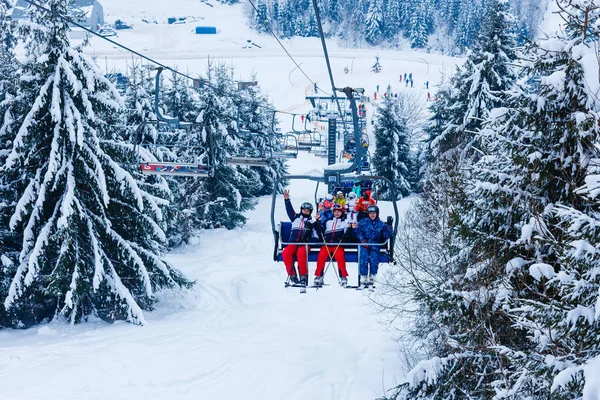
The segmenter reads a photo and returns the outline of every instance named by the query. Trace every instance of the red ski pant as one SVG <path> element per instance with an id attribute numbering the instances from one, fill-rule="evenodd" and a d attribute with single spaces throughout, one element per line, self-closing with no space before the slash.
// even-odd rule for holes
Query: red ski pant
<path id="1" fill-rule="evenodd" d="M 294 255 L 296 256 L 298 263 L 298 271 L 300 275 L 308 275 L 307 260 L 307 247 L 304 245 L 287 245 L 283 250 L 282 255 L 283 261 L 286 267 L 288 275 L 295 275 L 294 262 Z"/>
<path id="2" fill-rule="evenodd" d="M 325 267 L 325 263 L 333 257 L 337 263 L 340 273 L 341 277 L 347 277 L 348 273 L 346 267 L 345 255 L 344 248 L 336 246 L 322 246 L 319 253 L 317 261 L 317 267 L 315 271 L 315 276 L 321 276 Z"/>

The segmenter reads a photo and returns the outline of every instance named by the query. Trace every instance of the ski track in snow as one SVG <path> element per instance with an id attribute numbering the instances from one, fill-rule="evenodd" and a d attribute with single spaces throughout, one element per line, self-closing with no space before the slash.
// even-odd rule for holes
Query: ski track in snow
<path id="1" fill-rule="evenodd" d="M 300 294 L 298 288 L 284 288 L 284 265 L 271 261 L 273 246 L 269 217 L 271 197 L 260 198 L 255 210 L 249 212 L 247 226 L 229 231 L 220 229 L 203 233 L 198 244 L 177 249 L 168 256 L 168 260 L 192 279 L 198 279 L 197 287 L 183 295 L 164 293 L 156 311 L 146 314 L 148 326 L 139 327 L 124 323 L 93 322 L 73 327 L 56 322 L 25 331 L 0 331 L 0 381 L 7 398 L 27 399 L 211 399 L 362 399 L 375 398 L 398 382 L 401 376 L 396 345 L 383 330 L 365 293 L 338 287 L 333 268 L 329 268 L 326 279 L 330 286 Z M 314 190 L 314 182 L 296 181 L 290 187 L 293 204 L 298 205 L 302 196 L 310 199 Z M 302 173 L 324 161 L 302 153 L 298 159 L 291 162 L 293 168 Z M 281 195 L 277 204 L 277 219 L 285 218 Z M 356 279 L 356 264 L 348 264 L 352 279 Z M 382 210 L 389 210 L 390 204 L 382 204 Z M 31 378 L 36 385 L 26 385 Z"/>
<path id="2" fill-rule="evenodd" d="M 157 310 L 145 313 L 148 325 L 140 327 L 121 322 L 110 325 L 100 321 L 93 321 L 76 326 L 55 322 L 23 331 L 0 330 L 0 397 L 20 400 L 47 399 L 71 400 L 202 399 L 321 399 L 360 400 L 377 398 L 403 379 L 397 346 L 381 324 L 369 299 L 369 293 L 339 288 L 333 267 L 329 267 L 325 280 L 332 285 L 300 295 L 298 288 L 283 288 L 286 275 L 283 264 L 272 262 L 273 240 L 269 218 L 271 197 L 260 198 L 256 209 L 247 213 L 248 221 L 244 227 L 229 231 L 222 229 L 203 232 L 198 243 L 177 249 L 168 255 L 167 260 L 197 282 L 193 290 L 182 293 L 161 293 Z M 304 98 L 309 83 L 270 37 L 250 31 L 241 15 L 241 6 L 208 8 L 194 1 L 174 0 L 153 4 L 139 0 L 104 0 L 107 22 L 118 18 L 134 23 L 134 31 L 120 33 L 116 39 L 191 74 L 204 73 L 207 54 L 223 56 L 235 66 L 241 80 L 256 71 L 262 89 L 272 97 L 277 108 L 306 112 L 311 108 Z M 430 80 L 430 93 L 442 72 L 451 70 L 458 59 L 424 53 L 375 50 L 343 50 L 331 44 L 331 52 L 336 84 L 363 87 L 371 95 L 380 84 L 380 97 L 389 82 L 394 91 L 411 91 L 424 102 L 427 92 L 423 82 Z M 283 41 L 310 77 L 326 90 L 330 86 L 318 39 L 299 39 Z M 212 38 L 190 35 L 191 26 L 144 25 L 140 18 L 201 14 L 206 19 L 196 24 L 208 24 L 215 17 L 221 33 Z M 100 66 L 107 69 L 122 68 L 132 59 L 95 38 L 88 53 L 97 55 Z M 326 161 L 302 152 L 298 159 L 289 161 L 291 174 L 321 173 Z M 290 186 L 294 207 L 314 199 L 315 182 L 293 181 Z M 398 84 L 398 74 L 413 72 L 415 89 Z M 378 53 L 384 66 L 381 74 L 372 74 L 369 69 Z M 247 37 L 263 45 L 263 49 L 240 50 Z M 287 219 L 280 195 L 276 209 L 276 221 Z M 356 284 L 357 264 L 349 264 L 350 283 Z M 289 130 L 290 117 L 278 116 L 282 131 Z M 380 203 L 382 216 L 393 214 L 391 204 Z M 343 66 L 352 66 L 353 74 L 341 74 Z M 374 105 L 367 104 L 369 122 Z M 320 184 L 320 194 L 325 195 L 325 186 Z M 311 280 L 315 266 L 310 264 Z M 129 10 L 141 10 L 137 16 Z M 409 201 L 401 201 L 402 209 Z"/>

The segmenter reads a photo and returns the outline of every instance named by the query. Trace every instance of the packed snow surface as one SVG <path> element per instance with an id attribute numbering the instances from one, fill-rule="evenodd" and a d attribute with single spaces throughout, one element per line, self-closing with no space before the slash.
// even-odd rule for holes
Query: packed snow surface
<path id="1" fill-rule="evenodd" d="M 283 264 L 273 262 L 273 240 L 270 223 L 271 198 L 261 198 L 255 210 L 247 213 L 248 223 L 240 229 L 205 231 L 195 244 L 180 248 L 167 255 L 168 261 L 198 283 L 187 293 L 162 293 L 157 311 L 145 313 L 146 327 L 122 323 L 110 325 L 97 320 L 72 327 L 58 321 L 24 331 L 0 331 L 0 379 L 3 399 L 178 399 L 259 399 L 263 400 L 324 399 L 362 400 L 378 398 L 403 379 L 397 345 L 369 299 L 374 293 L 339 288 L 333 267 L 328 269 L 324 280 L 331 285 L 302 295 L 297 288 L 283 288 L 286 276 Z M 136 0 L 103 0 L 106 22 L 120 19 L 135 26 L 131 31 L 119 31 L 115 40 L 192 75 L 204 73 L 209 56 L 235 66 L 236 79 L 249 80 L 254 72 L 262 90 L 270 95 L 276 108 L 303 113 L 312 107 L 303 97 L 313 89 L 313 85 L 295 66 L 272 37 L 250 31 L 242 14 L 243 6 L 208 6 L 197 1 L 171 0 L 165 3 Z M 425 103 L 428 91 L 433 95 L 442 74 L 449 75 L 460 60 L 425 53 L 342 48 L 334 42 L 328 42 L 337 86 L 363 87 L 371 97 L 380 85 L 379 100 L 389 83 L 394 91 L 408 91 Z M 282 41 L 309 77 L 328 93 L 331 89 L 318 38 Z M 94 37 L 85 52 L 96 56 L 100 67 L 106 70 L 122 69 L 132 61 L 132 55 Z M 290 174 L 321 174 L 327 161 L 302 152 L 297 160 L 290 161 Z M 315 182 L 296 180 L 289 187 L 294 206 L 314 199 Z M 218 35 L 194 35 L 195 25 L 215 25 Z M 399 82 L 399 75 L 413 72 L 414 89 Z M 276 220 L 286 219 L 281 195 L 276 206 Z M 192 22 L 168 25 L 167 17 L 188 17 Z M 376 54 L 381 58 L 382 74 L 371 73 Z M 348 265 L 352 283 L 356 283 L 357 264 Z M 381 203 L 383 218 L 393 212 L 390 204 Z M 280 116 L 282 131 L 290 130 L 289 121 Z M 375 105 L 367 104 L 369 122 Z M 401 201 L 400 208 L 405 209 L 409 201 Z"/>

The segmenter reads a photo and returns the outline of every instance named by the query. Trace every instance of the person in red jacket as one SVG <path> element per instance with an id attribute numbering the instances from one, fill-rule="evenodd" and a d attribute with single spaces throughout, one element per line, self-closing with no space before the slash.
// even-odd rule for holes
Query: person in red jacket
<path id="1" fill-rule="evenodd" d="M 356 207 L 358 213 L 357 222 L 364 218 L 368 217 L 367 210 L 369 206 L 376 204 L 376 200 L 371 197 L 371 190 L 366 190 L 362 197 L 357 200 Z"/>

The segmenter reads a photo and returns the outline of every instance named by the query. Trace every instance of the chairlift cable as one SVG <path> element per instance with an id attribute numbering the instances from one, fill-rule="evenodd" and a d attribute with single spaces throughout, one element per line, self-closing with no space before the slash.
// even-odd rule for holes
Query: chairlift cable
<path id="1" fill-rule="evenodd" d="M 343 115 L 338 97 L 336 94 L 337 89 L 334 80 L 327 49 L 322 24 L 318 7 L 317 0 L 312 0 L 312 2 L 315 13 L 321 41 L 326 63 L 331 84 L 333 93 L 332 97 L 334 97 L 338 108 L 339 116 L 342 120 L 343 125 L 344 129 L 346 124 L 344 115 Z"/>
<path id="2" fill-rule="evenodd" d="M 309 81 L 314 85 L 316 84 L 305 72 L 295 60 L 288 51 L 277 36 L 273 31 L 269 23 L 264 23 L 264 25 L 272 35 L 288 56 L 296 66 Z M 252 0 L 248 0 L 249 2 L 256 12 L 258 14 L 259 11 Z M 327 95 L 333 95 L 317 87 L 320 90 Z"/>
<path id="3" fill-rule="evenodd" d="M 43 6 L 34 0 L 23 0 L 33 6 L 46 12 L 62 20 L 104 40 L 114 45 L 140 57 L 141 58 L 183 77 L 193 81 L 198 79 L 163 64 L 143 54 L 106 37 L 101 35 L 86 27 L 63 15 Z M 301 114 L 293 113 L 282 111 L 270 107 L 258 105 L 260 108 L 277 113 L 289 115 L 303 115 Z M 214 90 L 218 94 L 233 97 L 232 93 L 228 93 L 214 86 L 207 82 L 204 82 L 204 84 Z"/>

